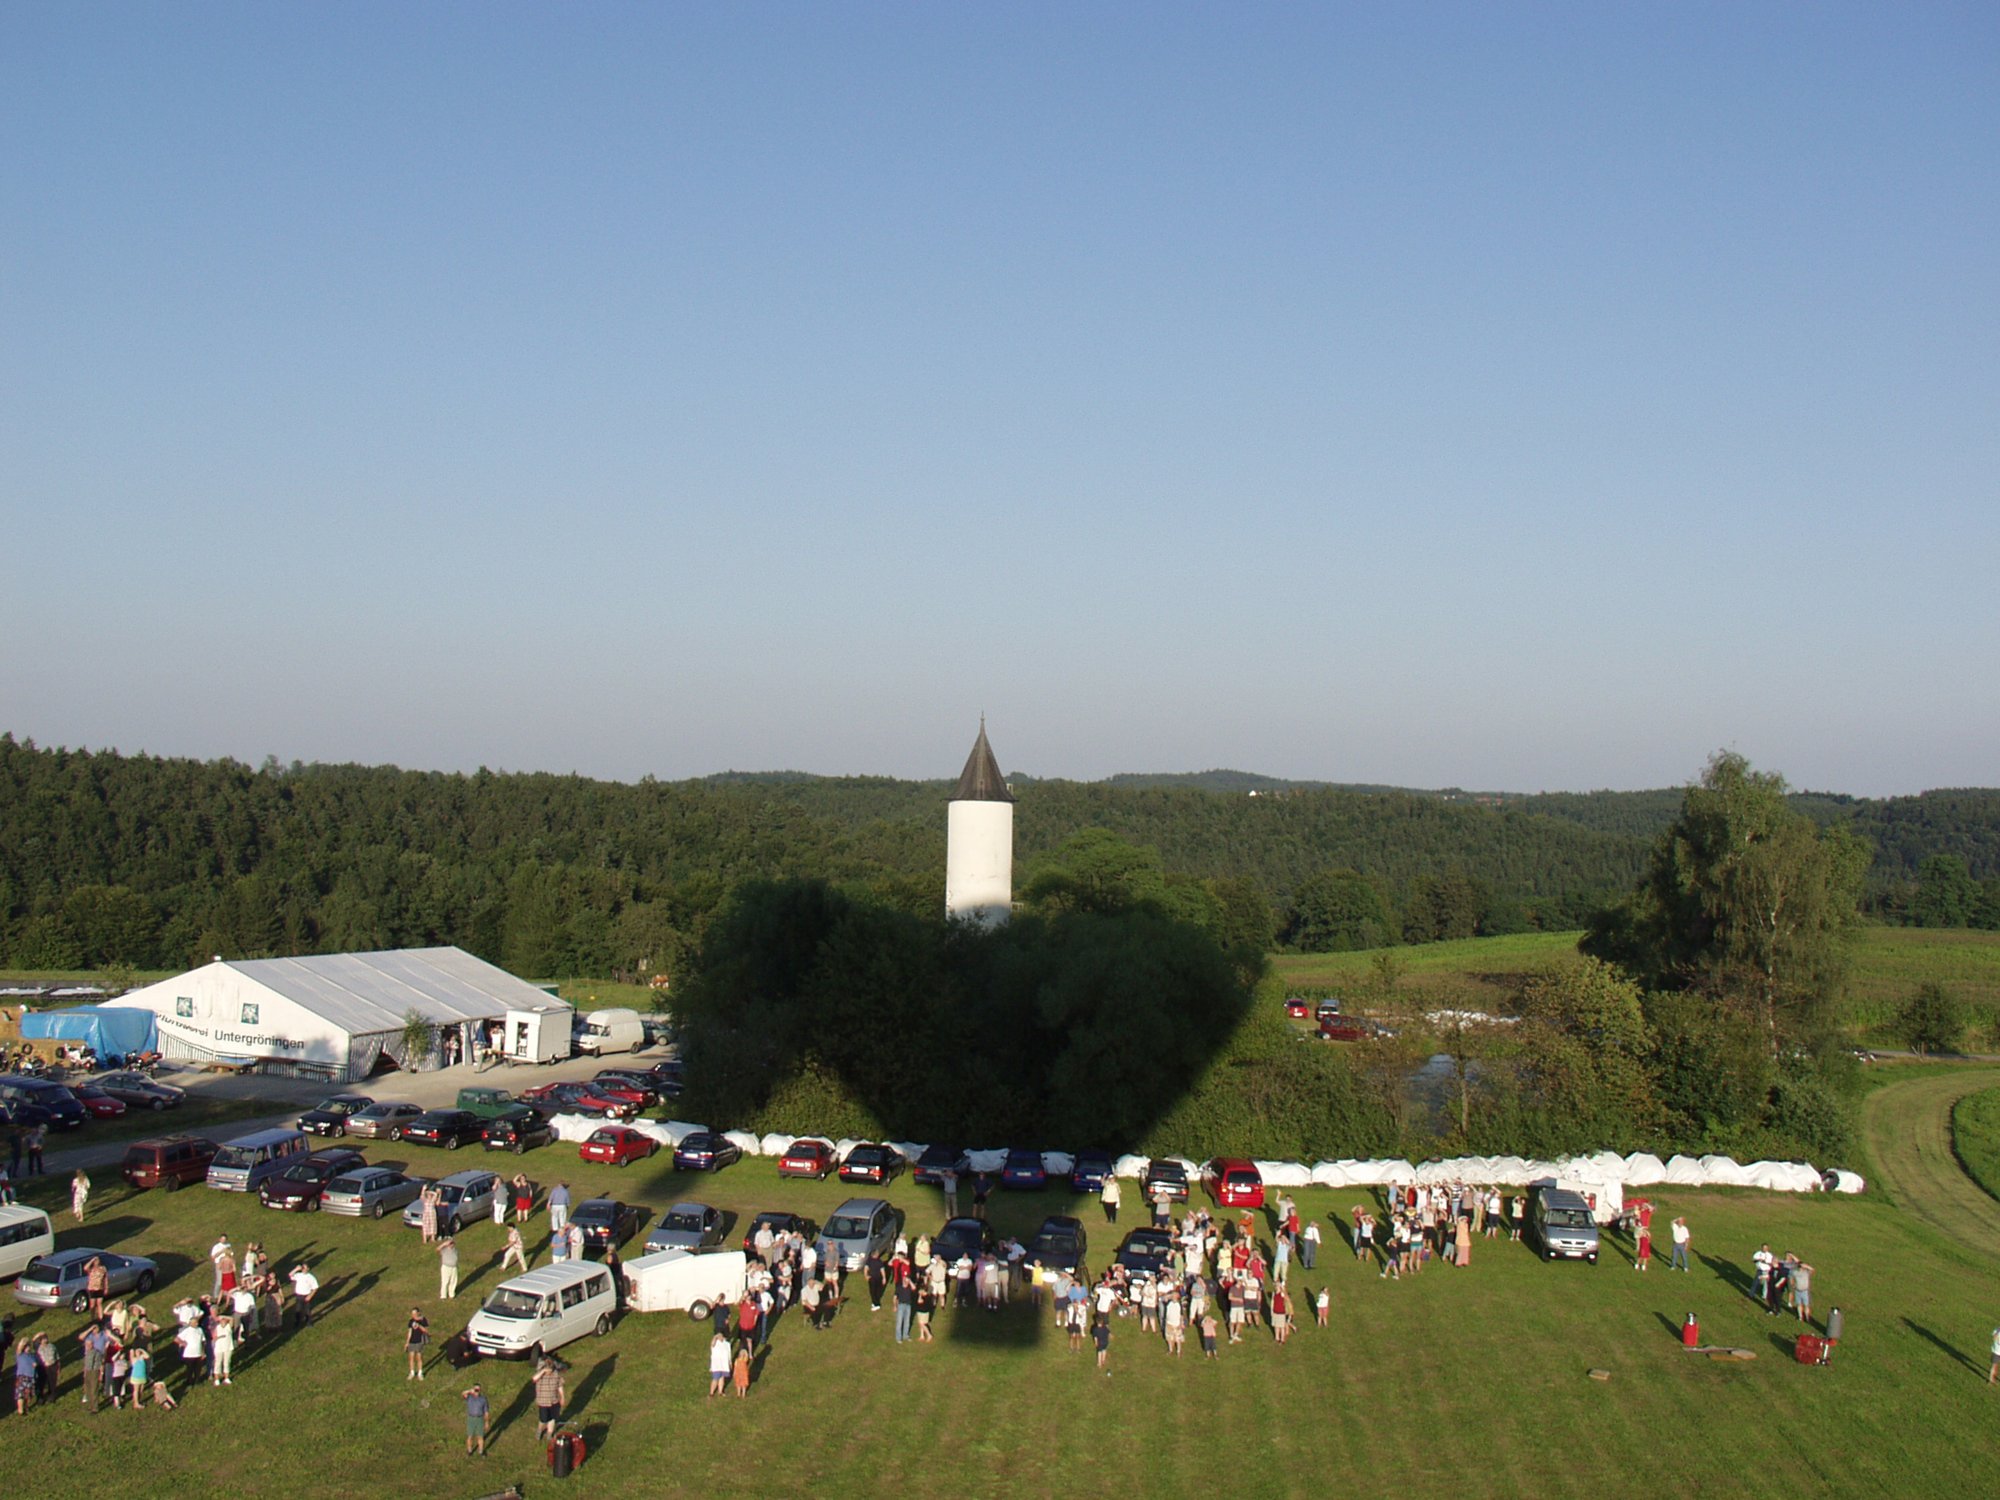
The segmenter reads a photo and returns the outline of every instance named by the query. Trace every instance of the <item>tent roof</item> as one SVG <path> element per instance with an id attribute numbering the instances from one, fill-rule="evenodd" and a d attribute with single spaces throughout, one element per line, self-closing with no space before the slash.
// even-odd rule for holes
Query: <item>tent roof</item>
<path id="1" fill-rule="evenodd" d="M 351 1034 L 399 1031 L 410 1009 L 435 1023 L 493 1018 L 508 1009 L 546 1005 L 551 1000 L 546 992 L 455 947 L 431 948 L 226 962 L 225 966 L 321 1016 Z"/>

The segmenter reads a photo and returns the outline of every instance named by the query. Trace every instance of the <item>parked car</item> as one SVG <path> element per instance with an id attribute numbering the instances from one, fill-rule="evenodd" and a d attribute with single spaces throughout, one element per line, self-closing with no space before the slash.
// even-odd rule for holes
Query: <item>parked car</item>
<path id="1" fill-rule="evenodd" d="M 519 1097 L 545 1114 L 568 1113 L 592 1117 L 606 1117 L 622 1119 L 633 1111 L 628 1101 L 605 1096 L 584 1083 L 565 1082 L 544 1085 L 523 1092 Z"/>
<path id="2" fill-rule="evenodd" d="M 209 1167 L 221 1147 L 214 1140 L 203 1137 L 176 1135 L 139 1141 L 128 1146 L 121 1163 L 120 1174 L 131 1186 L 141 1189 L 158 1187 L 170 1192 L 191 1182 L 205 1182 Z"/>
<path id="3" fill-rule="evenodd" d="M 347 1133 L 350 1117 L 376 1103 L 371 1097 L 354 1094 L 338 1094 L 321 1100 L 311 1109 L 303 1113 L 298 1119 L 297 1128 L 309 1134 L 325 1137 L 338 1137 Z"/>
<path id="4" fill-rule="evenodd" d="M 1154 1200 L 1156 1184 L 1164 1184 L 1172 1201 L 1185 1201 L 1190 1193 L 1186 1168 L 1178 1161 L 1166 1158 L 1151 1159 L 1142 1180 L 1142 1196 L 1148 1204 Z"/>
<path id="5" fill-rule="evenodd" d="M 806 1138 L 794 1142 L 778 1161 L 779 1176 L 806 1177 L 821 1181 L 836 1168 L 837 1163 L 833 1145 L 825 1140 Z"/>
<path id="6" fill-rule="evenodd" d="M 676 1171 L 716 1171 L 739 1160 L 742 1154 L 741 1148 L 717 1132 L 695 1132 L 683 1138 L 673 1155 L 673 1166 Z"/>
<path id="7" fill-rule="evenodd" d="M 852 1147 L 841 1163 L 838 1174 L 841 1181 L 869 1183 L 886 1187 L 905 1168 L 903 1158 L 894 1149 L 882 1144 L 864 1143 Z"/>
<path id="8" fill-rule="evenodd" d="M 828 1220 L 821 1232 L 819 1245 L 823 1256 L 837 1255 L 843 1270 L 860 1270 L 871 1252 L 886 1257 L 903 1225 L 903 1215 L 885 1200 L 874 1198 L 854 1198 L 844 1201 Z"/>
<path id="9" fill-rule="evenodd" d="M 115 1119 L 123 1116 L 127 1111 L 127 1105 L 92 1083 L 81 1083 L 72 1087 L 72 1093 L 93 1120 Z"/>
<path id="10" fill-rule="evenodd" d="M 654 1064 L 653 1071 L 657 1078 L 657 1087 L 663 1098 L 679 1098 L 684 1090 L 684 1069 L 682 1063 L 676 1059 Z"/>
<path id="11" fill-rule="evenodd" d="M 425 1111 L 402 1126 L 400 1138 L 405 1141 L 456 1151 L 462 1144 L 481 1141 L 486 1121 L 469 1111 L 454 1108 Z"/>
<path id="12" fill-rule="evenodd" d="M 944 1172 L 950 1169 L 963 1177 L 970 1167 L 966 1152 L 954 1145 L 932 1144 L 922 1152 L 913 1166 L 912 1181 L 916 1184 L 935 1187 L 941 1186 Z"/>
<path id="13" fill-rule="evenodd" d="M 611 1273 L 605 1267 L 569 1262 L 538 1267 L 500 1283 L 467 1325 L 466 1338 L 481 1356 L 504 1358 L 537 1357 L 590 1332 L 603 1337 L 613 1328 L 618 1296 Z"/>
<path id="14" fill-rule="evenodd" d="M 1105 1181 L 1113 1175 L 1114 1162 L 1109 1152 L 1085 1150 L 1075 1156 L 1070 1177 L 1072 1189 L 1080 1193 L 1100 1193 Z"/>
<path id="15" fill-rule="evenodd" d="M 1311 1009 L 1309 1002 L 1305 998 L 1293 996 L 1285 999 L 1284 1006 L 1287 1017 L 1293 1019 L 1308 1019 Z"/>
<path id="16" fill-rule="evenodd" d="M 417 1197 L 426 1180 L 410 1177 L 399 1171 L 376 1166 L 371 1166 L 341 1174 L 328 1183 L 322 1194 L 321 1207 L 326 1213 L 355 1217 L 366 1215 L 379 1219 L 392 1209 L 402 1208 Z"/>
<path id="17" fill-rule="evenodd" d="M 1079 1219 L 1069 1216 L 1051 1216 L 1046 1218 L 1027 1247 L 1027 1261 L 1050 1270 L 1061 1269 L 1074 1274 L 1082 1267 L 1087 1248 L 1087 1232 Z"/>
<path id="18" fill-rule="evenodd" d="M 1336 999 L 1329 998 L 1319 1002 L 1315 1008 L 1314 1019 L 1319 1022 L 1323 1023 L 1331 1019 L 1339 1017 L 1342 1013 L 1341 1003 Z"/>
<path id="19" fill-rule="evenodd" d="M 700 1202 L 685 1201 L 674 1204 L 665 1211 L 646 1238 L 644 1245 L 648 1253 L 666 1249 L 701 1249 L 721 1244 L 724 1233 L 724 1216 L 718 1209 Z"/>
<path id="20" fill-rule="evenodd" d="M 1002 1172 L 1000 1181 L 1003 1188 L 1022 1190 L 1040 1190 L 1046 1186 L 1046 1174 L 1041 1155 L 1038 1151 L 1017 1149 L 1009 1151 Z"/>
<path id="21" fill-rule="evenodd" d="M 579 1160 L 608 1163 L 622 1168 L 633 1161 L 653 1156 L 659 1149 L 659 1141 L 641 1132 L 624 1126 L 606 1126 L 596 1130 L 578 1146 Z"/>
<path id="22" fill-rule="evenodd" d="M 33 1106 L 46 1112 L 45 1124 L 61 1131 L 82 1126 L 89 1116 L 69 1088 L 61 1084 L 16 1074 L 0 1075 L 0 1102 L 9 1106 L 10 1110 Z"/>
<path id="23" fill-rule="evenodd" d="M 346 1133 L 365 1138 L 376 1138 L 397 1141 L 401 1139 L 403 1129 L 424 1112 L 416 1103 L 392 1102 L 374 1102 L 348 1116 L 345 1123 Z"/>
<path id="24" fill-rule="evenodd" d="M 1116 1262 L 1134 1274 L 1150 1274 L 1159 1270 L 1170 1262 L 1174 1247 L 1172 1234 L 1166 1230 L 1142 1227 L 1134 1229 L 1127 1234 L 1116 1256 Z"/>
<path id="25" fill-rule="evenodd" d="M 1264 1183 L 1259 1169 L 1250 1160 L 1224 1158 L 1212 1161 L 1205 1167 L 1203 1182 L 1205 1191 L 1220 1208 L 1262 1208 L 1265 1203 Z"/>
<path id="26" fill-rule="evenodd" d="M 985 1220 L 967 1217 L 949 1219 L 932 1238 L 932 1254 L 949 1265 L 964 1257 L 976 1258 L 993 1250 L 997 1242 L 991 1227 Z"/>
<path id="27" fill-rule="evenodd" d="M 482 1131 L 482 1139 L 487 1150 L 504 1149 L 518 1155 L 533 1147 L 547 1144 L 555 1139 L 554 1130 L 547 1117 L 529 1106 L 517 1104 L 505 1114 L 486 1121 Z"/>
<path id="28" fill-rule="evenodd" d="M 0 1123 L 22 1131 L 38 1125 L 49 1130 L 61 1128 L 57 1123 L 51 1111 L 37 1104 L 0 1099 Z"/>
<path id="29" fill-rule="evenodd" d="M 1580 1258 L 1597 1265 L 1600 1251 L 1600 1232 L 1588 1201 L 1579 1192 L 1544 1186 L 1536 1190 L 1529 1212 L 1528 1237 L 1538 1245 L 1541 1258 Z"/>
<path id="30" fill-rule="evenodd" d="M 752 1251 L 759 1231 L 767 1225 L 775 1236 L 781 1234 L 796 1234 L 811 1242 L 817 1228 L 811 1219 L 786 1211 L 764 1211 L 757 1214 L 747 1226 L 743 1237 L 742 1246 L 746 1252 Z"/>
<path id="31" fill-rule="evenodd" d="M 434 1184 L 438 1196 L 437 1223 L 441 1233 L 455 1235 L 466 1225 L 490 1216 L 494 1194 L 500 1190 L 500 1178 L 489 1169 L 467 1169 L 440 1179 Z M 401 1220 L 406 1227 L 420 1227 L 422 1220 L 421 1191 L 417 1198 L 408 1204 Z"/>
<path id="32" fill-rule="evenodd" d="M 590 1087 L 601 1094 L 630 1102 L 636 1111 L 642 1111 L 658 1102 L 660 1096 L 648 1077 L 640 1073 L 617 1069 L 599 1071 L 590 1082 Z"/>
<path id="33" fill-rule="evenodd" d="M 172 1085 L 161 1083 L 142 1073 L 131 1071 L 115 1071 L 103 1074 L 93 1080 L 94 1085 L 105 1093 L 121 1101 L 129 1108 L 147 1108 L 161 1110 L 179 1106 L 185 1099 L 185 1090 Z"/>
<path id="34" fill-rule="evenodd" d="M 637 1229 L 642 1217 L 642 1209 L 613 1199 L 594 1198 L 576 1206 L 569 1219 L 582 1230 L 586 1254 L 600 1254 L 611 1245 L 622 1245 Z"/>
<path id="35" fill-rule="evenodd" d="M 157 1282 L 156 1262 L 146 1257 L 125 1255 L 93 1248 L 71 1248 L 38 1257 L 22 1271 L 13 1289 L 16 1299 L 28 1305 L 42 1307 L 69 1307 L 72 1312 L 85 1313 L 89 1304 L 85 1288 L 88 1264 L 93 1258 L 101 1261 L 109 1277 L 108 1290 L 112 1297 L 128 1293 L 143 1295 Z"/>
<path id="36" fill-rule="evenodd" d="M 516 1107 L 518 1101 L 504 1088 L 477 1086 L 460 1088 L 456 1100 L 456 1107 L 486 1120 L 500 1117 Z"/>
<path id="37" fill-rule="evenodd" d="M 1368 1039 L 1373 1033 L 1371 1026 L 1362 1019 L 1345 1017 L 1337 1014 L 1319 1019 L 1316 1035 L 1322 1040 L 1333 1042 L 1354 1042 Z"/>
<path id="38" fill-rule="evenodd" d="M 365 1167 L 367 1163 L 359 1151 L 344 1146 L 321 1149 L 295 1163 L 276 1176 L 265 1179 L 258 1189 L 259 1201 L 267 1208 L 309 1212 L 318 1211 L 326 1186 L 337 1176 Z"/>

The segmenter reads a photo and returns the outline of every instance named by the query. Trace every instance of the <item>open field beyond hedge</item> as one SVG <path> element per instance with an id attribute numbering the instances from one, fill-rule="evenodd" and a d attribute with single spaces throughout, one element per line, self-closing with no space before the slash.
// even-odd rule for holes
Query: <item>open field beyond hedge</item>
<path id="1" fill-rule="evenodd" d="M 1434 1267 L 1409 1282 L 1385 1283 L 1333 1247 L 1302 1287 L 1334 1289 L 1333 1328 L 1176 1362 L 1128 1321 L 1117 1325 L 1108 1380 L 1025 1309 L 943 1316 L 939 1344 L 895 1347 L 890 1317 L 853 1302 L 826 1334 L 782 1321 L 748 1402 L 705 1397 L 705 1332 L 677 1314 L 628 1316 L 608 1338 L 570 1346 L 572 1404 L 596 1451 L 566 1492 L 576 1495 L 693 1494 L 1098 1492 L 1116 1485 L 1150 1493 L 1591 1495 L 1628 1489 L 1784 1496 L 1817 1493 L 1964 1496 L 2000 1487 L 2000 1447 L 1989 1436 L 2000 1398 L 1985 1383 L 2000 1209 L 1955 1168 L 1948 1115 L 1959 1095 L 2000 1084 L 2000 1069 L 1888 1068 L 1868 1104 L 1871 1192 L 1862 1198 L 1796 1198 L 1722 1189 L 1657 1194 L 1666 1213 L 1687 1213 L 1695 1230 L 1696 1272 L 1542 1264 L 1521 1246 L 1480 1241 L 1468 1273 Z M 460 1378 L 440 1365 L 421 1386 L 403 1380 L 401 1323 L 415 1302 L 447 1333 L 497 1281 L 498 1231 L 472 1228 L 456 1317 L 435 1301 L 434 1263 L 413 1232 L 385 1222 L 278 1216 L 241 1197 L 202 1190 L 138 1195 L 102 1181 L 86 1227 L 63 1227 L 61 1242 L 131 1248 L 161 1260 L 168 1279 L 148 1300 L 156 1312 L 209 1284 L 205 1252 L 218 1230 L 263 1241 L 283 1263 L 309 1256 L 326 1284 L 322 1324 L 239 1356 L 232 1390 L 197 1389 L 177 1414 L 84 1413 L 76 1399 L 73 1314 L 28 1313 L 21 1328 L 56 1330 L 70 1354 L 62 1403 L 0 1422 L 0 1464 L 38 1495 L 481 1496 L 516 1478 L 548 1490 L 520 1365 L 485 1366 L 499 1421 L 493 1455 L 478 1466 L 461 1456 Z M 550 1147 L 521 1160 L 532 1176 L 659 1206 L 700 1196 L 740 1215 L 782 1205 L 822 1218 L 849 1191 L 837 1185 L 783 1182 L 757 1160 L 690 1182 L 655 1164 L 583 1169 L 570 1148 Z M 1752 1250 L 1765 1239 L 1816 1264 L 1820 1307 L 1843 1306 L 1849 1335 L 1833 1368 L 1800 1368 L 1788 1358 L 1795 1324 L 1767 1319 L 1743 1293 Z M 1692 1309 L 1709 1339 L 1755 1349 L 1754 1364 L 1721 1364 L 1681 1353 L 1676 1329 Z M 1055 1192 L 996 1196 L 995 1222 L 1022 1234 L 1070 1200 Z M 383 1147 L 370 1155 L 433 1172 L 516 1158 Z M 939 1199 L 901 1180 L 890 1192 L 918 1229 L 936 1224 Z M 1311 1213 L 1343 1215 L 1360 1194 L 1311 1192 L 1301 1200 Z M 1094 1205 L 1084 1206 L 1096 1263 L 1113 1244 Z"/>

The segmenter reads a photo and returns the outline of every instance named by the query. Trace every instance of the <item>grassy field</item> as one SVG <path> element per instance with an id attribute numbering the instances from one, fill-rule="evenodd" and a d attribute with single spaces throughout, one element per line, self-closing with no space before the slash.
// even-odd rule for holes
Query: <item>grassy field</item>
<path id="1" fill-rule="evenodd" d="M 1989 1196 L 2000 1201 L 2000 1088 L 1969 1094 L 1959 1100 L 1952 1110 L 1951 1129 L 1953 1153 L 1968 1176 Z"/>
<path id="2" fill-rule="evenodd" d="M 1333 1290 L 1333 1323 L 1280 1349 L 1261 1336 L 1211 1362 L 1171 1359 L 1159 1342 L 1118 1324 L 1108 1380 L 1026 1309 L 944 1316 L 937 1345 L 896 1347 L 890 1317 L 855 1301 L 825 1334 L 781 1321 L 748 1402 L 705 1397 L 705 1332 L 677 1314 L 628 1316 L 608 1338 L 570 1346 L 572 1405 L 595 1454 L 567 1490 L 581 1497 L 682 1491 L 712 1496 L 951 1488 L 981 1495 L 1137 1484 L 1144 1492 L 1321 1495 L 1332 1483 L 1403 1495 L 1588 1495 L 1643 1480 L 1673 1492 L 1967 1495 L 2000 1486 L 2000 1450 L 1982 1437 L 1994 1406 L 1984 1375 L 2000 1207 L 1970 1185 L 1940 1143 L 1956 1098 L 2000 1083 L 2000 1070 L 1884 1067 L 1868 1107 L 1876 1191 L 1858 1198 L 1800 1198 L 1719 1189 L 1655 1194 L 1665 1214 L 1686 1213 L 1695 1231 L 1696 1272 L 1640 1276 L 1610 1254 L 1599 1267 L 1542 1264 L 1522 1246 L 1480 1241 L 1471 1268 L 1387 1283 L 1336 1248 L 1294 1284 Z M 404 1381 L 400 1329 L 412 1303 L 448 1332 L 495 1283 L 499 1234 L 485 1223 L 469 1231 L 462 1299 L 449 1311 L 435 1300 L 434 1263 L 413 1232 L 385 1222 L 277 1216 L 243 1197 L 203 1190 L 139 1195 L 102 1181 L 87 1225 L 62 1227 L 62 1243 L 128 1247 L 160 1259 L 168 1278 L 149 1300 L 156 1311 L 209 1284 L 204 1252 L 218 1231 L 261 1240 L 283 1263 L 310 1258 L 326 1285 L 323 1323 L 240 1356 L 233 1389 L 197 1389 L 176 1414 L 85 1413 L 76 1402 L 73 1352 L 62 1403 L 0 1422 L 0 1465 L 34 1465 L 36 1494 L 94 1495 L 112 1473 L 121 1497 L 231 1492 L 268 1497 L 481 1495 L 544 1474 L 520 1365 L 485 1367 L 498 1418 L 493 1456 L 477 1466 L 461 1456 L 460 1377 L 439 1366 L 422 1385 Z M 660 1207 L 688 1195 L 742 1215 L 779 1206 L 824 1218 L 847 1188 L 781 1181 L 759 1160 L 690 1181 L 653 1162 L 621 1171 L 577 1164 L 573 1148 L 549 1147 L 522 1160 L 531 1175 Z M 1787 1357 L 1794 1324 L 1767 1319 L 1744 1294 L 1751 1252 L 1765 1240 L 1817 1265 L 1821 1306 L 1844 1308 L 1848 1337 L 1833 1368 L 1801 1368 Z M 1057 1191 L 995 1196 L 995 1222 L 1020 1233 L 1072 1201 Z M 1754 1349 L 1754 1363 L 1721 1364 L 1683 1354 L 1675 1330 L 1692 1309 L 1710 1340 Z M 438 1173 L 481 1157 L 387 1147 L 369 1154 Z M 939 1219 L 938 1196 L 900 1181 L 889 1192 L 920 1229 Z M 21 1330 L 54 1330 L 71 1353 L 79 1318 L 28 1312 Z M 1302 1194 L 1307 1212 L 1343 1218 L 1359 1192 Z M 1082 1205 L 1097 1263 L 1114 1243 L 1094 1206 Z"/>
<path id="3" fill-rule="evenodd" d="M 1338 954 L 1273 954 L 1271 960 L 1272 971 L 1289 991 L 1325 988 L 1357 998 L 1369 994 L 1377 984 L 1377 953 L 1389 953 L 1398 970 L 1397 989 L 1404 995 L 1438 999 L 1467 999 L 1497 1006 L 1508 997 L 1518 976 L 1574 956 L 1580 932 L 1522 934 Z"/>
<path id="4" fill-rule="evenodd" d="M 1850 987 L 1850 1019 L 1863 1037 L 1893 1045 L 1902 1043 L 1888 1034 L 1888 1026 L 1898 1008 L 1921 983 L 1933 981 L 1954 992 L 1975 1015 L 1967 1040 L 1968 1050 L 2000 1050 L 2000 933 L 1876 926 L 1863 928 L 1855 948 Z"/>

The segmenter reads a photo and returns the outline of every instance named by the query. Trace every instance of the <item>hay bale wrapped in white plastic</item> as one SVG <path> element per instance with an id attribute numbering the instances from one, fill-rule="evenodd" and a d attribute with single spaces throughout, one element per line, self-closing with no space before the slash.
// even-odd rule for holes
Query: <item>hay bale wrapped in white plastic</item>
<path id="1" fill-rule="evenodd" d="M 1659 1184 L 1667 1180 L 1667 1165 L 1656 1156 L 1649 1153 L 1635 1152 L 1625 1157 L 1622 1179 L 1629 1186 L 1641 1187 Z"/>
<path id="2" fill-rule="evenodd" d="M 769 1133 L 762 1137 L 760 1143 L 760 1154 L 766 1156 L 781 1157 L 789 1151 L 797 1138 L 791 1135 L 775 1133 Z"/>
<path id="3" fill-rule="evenodd" d="M 1607 1150 L 1602 1150 L 1593 1154 L 1588 1158 L 1593 1174 L 1600 1180 L 1624 1180 L 1625 1158 L 1617 1153 Z"/>
<path id="4" fill-rule="evenodd" d="M 630 1123 L 630 1128 L 657 1142 L 665 1148 L 670 1150 L 679 1144 L 659 1121 L 637 1120 Z"/>
<path id="5" fill-rule="evenodd" d="M 1527 1161 L 1517 1156 L 1501 1156 L 1490 1159 L 1487 1181 L 1498 1186 L 1516 1187 L 1524 1185 L 1530 1180 Z"/>
<path id="6" fill-rule="evenodd" d="M 1683 1155 L 1676 1155 L 1667 1161 L 1664 1181 L 1672 1185 L 1687 1186 L 1701 1186 L 1706 1184 L 1706 1175 L 1699 1160 Z"/>
<path id="7" fill-rule="evenodd" d="M 969 1168 L 972 1172 L 997 1173 L 1003 1169 L 1009 1152 L 1007 1148 L 987 1148 L 967 1152 Z"/>
<path id="8" fill-rule="evenodd" d="M 1267 1188 L 1273 1187 L 1290 1189 L 1310 1186 L 1312 1182 L 1312 1172 L 1301 1163 L 1286 1161 L 1269 1161 L 1260 1159 L 1253 1162 Z"/>
<path id="9" fill-rule="evenodd" d="M 1127 1179 L 1137 1179 L 1143 1177 L 1149 1165 L 1149 1158 L 1130 1154 L 1120 1155 L 1114 1164 L 1113 1173 L 1115 1177 Z"/>
<path id="10" fill-rule="evenodd" d="M 1829 1191 L 1852 1194 L 1858 1194 L 1865 1191 L 1865 1182 L 1861 1175 L 1850 1170 L 1840 1169 L 1833 1169 L 1824 1174 L 1823 1186 Z"/>
<path id="11" fill-rule="evenodd" d="M 731 1130 L 723 1132 L 723 1138 L 739 1147 L 746 1156 L 756 1156 L 761 1154 L 760 1137 L 748 1132 L 739 1130 Z"/>
<path id="12" fill-rule="evenodd" d="M 1710 1154 L 1699 1159 L 1708 1185 L 1740 1187 L 1753 1185 L 1744 1166 L 1730 1157 Z"/>
<path id="13" fill-rule="evenodd" d="M 928 1148 L 928 1144 L 909 1142 L 887 1142 L 888 1147 L 893 1150 L 907 1162 L 912 1163 L 916 1162 Z"/>
<path id="14" fill-rule="evenodd" d="M 709 1131 L 708 1125 L 675 1120 L 659 1122 L 666 1134 L 666 1138 L 677 1146 L 688 1135 Z"/>
<path id="15" fill-rule="evenodd" d="M 605 1123 L 601 1119 L 570 1113 L 557 1113 L 549 1122 L 556 1139 L 567 1142 L 579 1142 L 584 1140 Z"/>
<path id="16" fill-rule="evenodd" d="M 1047 1151 L 1040 1154 L 1044 1173 L 1051 1178 L 1069 1176 L 1074 1169 L 1074 1156 L 1070 1153 L 1059 1151 Z"/>
<path id="17" fill-rule="evenodd" d="M 1342 1188 L 1350 1185 L 1346 1169 L 1352 1163 L 1321 1160 L 1313 1165 L 1310 1175 L 1312 1185 L 1330 1188 Z"/>

